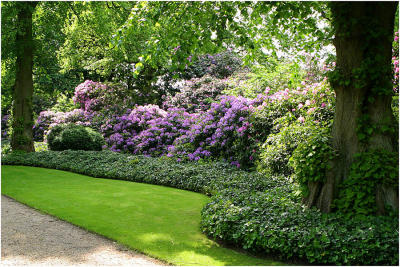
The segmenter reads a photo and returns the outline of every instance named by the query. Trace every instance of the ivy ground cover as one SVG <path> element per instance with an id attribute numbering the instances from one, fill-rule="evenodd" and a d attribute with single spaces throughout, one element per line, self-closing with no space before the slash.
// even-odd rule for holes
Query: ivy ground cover
<path id="1" fill-rule="evenodd" d="M 115 180 L 105 179 L 94 179 L 87 176 L 62 171 L 31 167 L 13 166 L 2 166 L 2 193 L 37 209 L 114 240 L 146 254 L 176 265 L 280 265 L 284 263 L 271 260 L 257 258 L 223 247 L 207 238 L 199 229 L 201 209 L 210 200 L 205 195 L 167 187 Z"/>

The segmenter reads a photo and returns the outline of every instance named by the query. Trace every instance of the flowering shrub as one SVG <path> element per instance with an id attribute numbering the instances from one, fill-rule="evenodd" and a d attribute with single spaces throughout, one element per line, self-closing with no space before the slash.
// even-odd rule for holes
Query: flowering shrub
<path id="1" fill-rule="evenodd" d="M 87 112 L 102 111 L 107 111 L 114 113 L 120 113 L 127 109 L 128 107 L 133 106 L 133 99 L 127 91 L 127 89 L 122 86 L 114 85 L 109 85 L 103 84 L 99 82 L 94 82 L 90 80 L 86 80 L 85 82 L 78 85 L 75 89 L 75 93 L 73 99 L 74 103 L 80 105 L 81 109 Z"/>
<path id="2" fill-rule="evenodd" d="M 134 137 L 144 130 L 148 128 L 150 120 L 157 118 L 166 116 L 167 114 L 164 110 L 160 109 L 157 105 L 148 105 L 144 106 L 138 106 L 132 110 L 128 109 L 125 114 L 121 116 L 115 115 L 105 121 L 105 122 L 101 127 L 101 131 L 104 135 L 107 146 L 113 151 L 119 152 L 123 151 L 128 152 L 133 152 L 134 150 L 135 142 Z"/>
<path id="3" fill-rule="evenodd" d="M 398 32 L 396 32 L 395 35 L 393 45 L 392 55 L 392 59 L 393 77 L 394 75 L 393 84 L 393 90 L 394 94 L 392 102 L 392 107 L 393 113 L 397 122 L 398 122 L 399 116 L 399 39 Z"/>
<path id="4" fill-rule="evenodd" d="M 330 88 L 326 79 L 325 78 L 322 82 L 310 84 L 302 83 L 302 87 L 298 87 L 294 89 L 287 89 L 275 92 L 273 95 L 268 87 L 265 91 L 264 96 L 261 96 L 264 100 L 263 104 L 257 108 L 253 118 L 258 124 L 259 131 L 273 131 L 277 132 L 281 126 L 281 122 L 297 120 L 299 122 L 303 124 L 309 122 L 316 124 L 323 122 L 330 122 L 333 118 L 333 110 L 335 98 L 335 94 Z"/>
<path id="5" fill-rule="evenodd" d="M 101 122 L 101 115 L 94 112 L 88 112 L 81 109 L 74 109 L 73 111 L 67 112 L 42 111 L 40 114 L 33 127 L 33 135 L 35 141 L 43 141 L 51 127 L 60 124 L 69 123 L 73 123 L 79 125 L 88 126 L 98 130 Z"/>
<path id="6" fill-rule="evenodd" d="M 289 175 L 293 172 L 293 168 L 288 165 L 289 160 L 297 146 L 303 142 L 308 133 L 313 129 L 317 129 L 317 132 L 330 127 L 333 118 L 334 94 L 330 89 L 326 80 L 319 83 L 307 84 L 303 83 L 302 86 L 292 90 L 286 89 L 269 95 L 268 88 L 265 93 L 267 96 L 263 104 L 259 106 L 254 114 L 254 128 L 265 135 L 259 137 L 264 143 L 259 147 L 260 159 L 257 164 L 258 171 L 265 174 L 282 174 Z"/>
<path id="7" fill-rule="evenodd" d="M 394 92 L 398 94 L 399 92 L 399 36 L 399 32 L 395 32 L 394 43 L 393 41 L 392 60 L 392 65 L 394 78 L 393 81 L 394 86 L 393 87 Z"/>
<path id="8" fill-rule="evenodd" d="M 186 158 L 190 160 L 197 160 L 212 156 L 215 158 L 224 158 L 230 160 L 232 164 L 238 167 L 250 165 L 255 158 L 255 149 L 250 149 L 258 143 L 251 135 L 251 129 L 252 125 L 249 121 L 250 114 L 254 109 L 254 105 L 260 104 L 255 100 L 250 100 L 243 97 L 225 96 L 221 96 L 219 102 L 212 103 L 209 110 L 201 114 L 192 122 L 194 122 L 186 132 L 175 140 L 175 147 L 171 152 L 179 158 Z"/>
<path id="9" fill-rule="evenodd" d="M 44 140 L 44 136 L 46 135 L 48 130 L 50 126 L 54 121 L 54 119 L 57 115 L 57 112 L 51 111 L 43 111 L 39 114 L 38 118 L 33 126 L 33 135 L 34 141 L 35 141 L 39 142 Z"/>
<path id="10" fill-rule="evenodd" d="M 196 112 L 205 111 L 209 109 L 212 102 L 214 102 L 224 89 L 227 87 L 226 80 L 215 79 L 208 75 L 201 78 L 194 78 L 190 80 L 185 81 L 184 86 L 180 90 L 175 96 L 167 96 L 163 104 L 164 108 L 168 109 L 173 107 L 184 108 L 189 112 Z"/>
<path id="11" fill-rule="evenodd" d="M 230 50 L 229 50 L 213 55 L 208 54 L 201 56 L 199 56 L 197 60 L 193 62 L 193 64 L 186 68 L 185 72 L 183 76 L 185 79 L 198 78 L 208 74 L 214 77 L 219 78 L 225 78 L 233 74 L 237 70 L 241 68 L 242 64 L 241 60 L 235 53 Z M 188 57 L 189 61 L 192 59 Z"/>
<path id="12" fill-rule="evenodd" d="M 8 136 L 8 121 L 10 116 L 6 114 L 1 117 L 1 139 L 7 138 Z"/>
<path id="13" fill-rule="evenodd" d="M 135 146 L 133 153 L 138 154 L 161 156 L 167 155 L 169 157 L 174 156 L 170 152 L 174 151 L 175 147 L 173 145 L 176 138 L 187 132 L 197 116 L 197 114 L 190 114 L 183 108 L 169 108 L 165 117 L 154 118 L 148 122 L 148 128 L 134 138 Z"/>

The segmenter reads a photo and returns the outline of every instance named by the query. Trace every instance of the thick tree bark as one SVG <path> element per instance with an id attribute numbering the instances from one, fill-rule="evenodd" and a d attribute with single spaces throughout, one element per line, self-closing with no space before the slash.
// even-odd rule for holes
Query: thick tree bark
<path id="1" fill-rule="evenodd" d="M 37 2 L 21 2 L 17 4 L 18 11 L 17 18 L 16 53 L 16 77 L 13 94 L 13 116 L 11 144 L 12 150 L 21 150 L 29 152 L 34 151 L 32 126 L 33 126 L 32 96 L 33 94 L 33 79 L 32 75 L 33 61 L 33 48 L 32 25 L 32 14 Z"/>
<path id="2" fill-rule="evenodd" d="M 331 8 L 335 31 L 335 38 L 334 43 L 337 54 L 336 68 L 340 76 L 331 83 L 336 93 L 336 106 L 332 136 L 333 146 L 340 155 L 331 164 L 333 168 L 327 172 L 325 183 L 318 182 L 309 184 L 310 194 L 304 201 L 307 206 L 315 206 L 324 212 L 330 212 L 332 204 L 338 193 L 338 185 L 348 176 L 355 154 L 376 149 L 383 149 L 390 152 L 396 152 L 394 135 L 380 131 L 373 131 L 367 140 L 360 140 L 357 131 L 357 126 L 362 123 L 360 119 L 367 114 L 368 122 L 378 129 L 385 125 L 393 124 L 393 117 L 391 109 L 391 59 L 395 13 L 397 6 L 397 2 L 331 2 Z M 398 211 L 398 192 L 394 189 L 381 185 L 377 187 L 376 198 L 378 213 L 384 213 L 384 206 L 389 205 Z M 360 74 L 356 72 L 362 70 Z"/>

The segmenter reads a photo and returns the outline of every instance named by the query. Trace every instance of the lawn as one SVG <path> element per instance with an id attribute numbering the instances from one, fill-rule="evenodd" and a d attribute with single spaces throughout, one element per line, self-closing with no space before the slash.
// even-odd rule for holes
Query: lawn
<path id="1" fill-rule="evenodd" d="M 133 249 L 175 265 L 282 265 L 282 262 L 254 257 L 226 248 L 209 239 L 199 230 L 200 214 L 202 208 L 210 199 L 202 194 L 166 187 L 125 181 L 95 178 L 63 171 L 32 167 L 12 166 L 2 166 L 2 194 L 6 195 L 37 209 L 114 240 Z"/>

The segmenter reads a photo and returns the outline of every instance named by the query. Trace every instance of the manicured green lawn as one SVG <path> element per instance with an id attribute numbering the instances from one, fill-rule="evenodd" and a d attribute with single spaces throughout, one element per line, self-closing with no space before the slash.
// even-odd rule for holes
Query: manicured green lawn
<path id="1" fill-rule="evenodd" d="M 283 263 L 271 260 L 256 258 L 222 247 L 202 234 L 199 227 L 201 209 L 210 200 L 205 195 L 182 190 L 160 186 L 115 180 L 94 178 L 69 172 L 32 167 L 12 166 L 1 166 L 2 173 L 1 177 L 2 193 L 30 206 L 117 241 L 131 248 L 176 265 L 282 265 Z"/>

